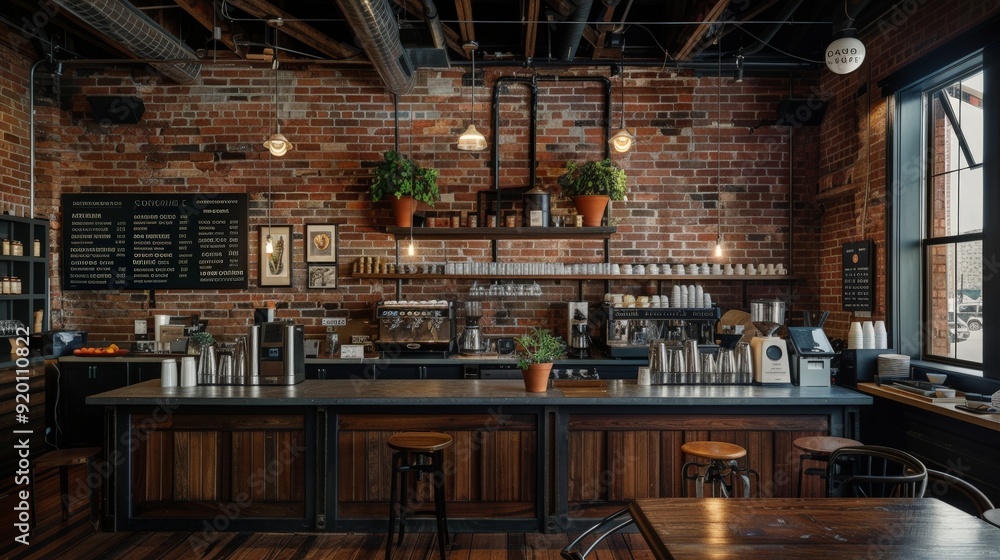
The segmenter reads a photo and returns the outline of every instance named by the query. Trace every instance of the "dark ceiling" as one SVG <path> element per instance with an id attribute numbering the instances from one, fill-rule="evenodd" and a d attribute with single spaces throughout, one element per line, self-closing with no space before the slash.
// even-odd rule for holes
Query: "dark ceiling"
<path id="1" fill-rule="evenodd" d="M 131 4 L 206 62 L 266 59 L 275 43 L 284 62 L 342 65 L 372 65 L 372 54 L 340 8 L 348 6 L 365 13 L 386 10 L 413 68 L 469 64 L 469 51 L 462 45 L 477 41 L 476 64 L 498 64 L 533 67 L 558 66 L 610 66 L 624 58 L 626 65 L 698 69 L 733 68 L 740 53 L 748 75 L 820 69 L 825 48 L 835 31 L 850 26 L 849 13 L 859 29 L 873 23 L 894 4 L 886 0 L 351 0 L 132 0 Z M 126 0 L 55 0 L 56 12 L 39 19 L 39 2 L 32 0 L 6 0 L 1 21 L 30 38 L 38 52 L 55 60 L 84 59 L 144 59 L 73 13 L 72 4 L 127 4 Z M 436 11 L 440 26 L 428 25 L 428 16 Z"/>

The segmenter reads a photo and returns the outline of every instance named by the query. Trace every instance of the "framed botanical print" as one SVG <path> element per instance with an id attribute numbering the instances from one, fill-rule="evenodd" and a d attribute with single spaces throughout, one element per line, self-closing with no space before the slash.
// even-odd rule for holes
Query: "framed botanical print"
<path id="1" fill-rule="evenodd" d="M 305 259 L 307 263 L 337 263 L 337 247 L 338 243 L 337 232 L 338 225 L 328 224 L 307 224 L 305 227 Z"/>
<path id="2" fill-rule="evenodd" d="M 308 288 L 317 289 L 335 289 L 338 287 L 337 280 L 338 268 L 336 264 L 331 265 L 307 265 L 308 280 L 307 284 Z"/>
<path id="3" fill-rule="evenodd" d="M 259 260 L 260 264 L 259 281 L 259 286 L 291 286 L 292 282 L 291 258 L 292 248 L 292 225 L 265 225 L 260 227 L 259 244 Z M 272 250 L 269 255 L 266 250 L 269 236 L 270 238 Z"/>

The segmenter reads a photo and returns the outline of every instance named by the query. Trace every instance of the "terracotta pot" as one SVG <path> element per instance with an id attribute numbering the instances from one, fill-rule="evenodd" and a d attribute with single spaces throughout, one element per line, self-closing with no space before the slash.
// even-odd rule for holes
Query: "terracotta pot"
<path id="1" fill-rule="evenodd" d="M 541 393 L 547 392 L 548 382 L 553 365 L 553 363 L 540 363 L 538 364 L 531 364 L 528 369 L 522 369 L 522 374 L 526 392 Z"/>
<path id="2" fill-rule="evenodd" d="M 583 225 L 586 227 L 597 227 L 601 225 L 605 209 L 609 203 L 610 197 L 606 195 L 581 195 L 572 197 L 578 213 L 583 215 Z"/>
<path id="3" fill-rule="evenodd" d="M 406 196 L 402 197 L 390 197 L 392 204 L 397 227 L 411 227 L 412 223 L 412 218 L 417 206 L 417 202 L 413 197 Z"/>

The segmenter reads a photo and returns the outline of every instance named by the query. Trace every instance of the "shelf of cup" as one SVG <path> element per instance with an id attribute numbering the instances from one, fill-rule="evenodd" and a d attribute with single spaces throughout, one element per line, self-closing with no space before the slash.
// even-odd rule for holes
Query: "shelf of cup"
<path id="1" fill-rule="evenodd" d="M 384 279 L 502 279 L 515 280 L 519 279 L 540 280 L 649 280 L 687 284 L 702 281 L 764 281 L 779 282 L 796 281 L 801 278 L 796 275 L 669 275 L 657 274 L 653 275 L 605 274 L 489 274 L 485 273 L 455 274 L 375 274 L 357 273 L 352 276 L 359 278 Z"/>

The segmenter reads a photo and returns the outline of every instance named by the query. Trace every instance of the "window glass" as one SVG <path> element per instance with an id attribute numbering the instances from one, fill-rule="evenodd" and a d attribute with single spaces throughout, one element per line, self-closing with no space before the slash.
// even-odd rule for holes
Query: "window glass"
<path id="1" fill-rule="evenodd" d="M 925 304 L 923 315 L 923 353 L 925 357 L 959 361 L 978 367 L 982 366 L 985 323 L 981 313 L 983 287 L 984 151 L 984 89 L 983 74 L 980 70 L 962 78 L 929 88 L 924 94 L 927 100 L 928 162 L 927 200 L 928 224 L 922 260 L 925 269 L 922 292 Z"/>

